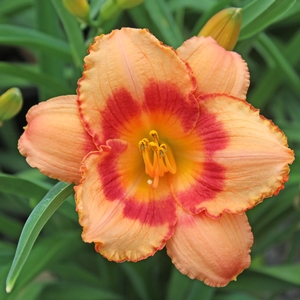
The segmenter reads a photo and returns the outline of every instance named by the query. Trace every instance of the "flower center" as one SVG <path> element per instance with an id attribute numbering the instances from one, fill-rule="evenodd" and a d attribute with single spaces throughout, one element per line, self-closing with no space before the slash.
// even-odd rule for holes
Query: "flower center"
<path id="1" fill-rule="evenodd" d="M 154 179 L 150 179 L 147 181 L 151 188 L 156 189 L 158 186 L 159 181 L 159 177 L 163 177 L 166 172 L 170 172 L 171 174 L 175 174 L 177 169 L 175 160 L 172 152 L 170 147 L 169 147 L 164 143 L 159 144 L 159 138 L 158 134 L 155 130 L 151 130 L 149 133 L 153 141 L 150 141 L 146 138 L 142 139 L 138 144 L 141 153 L 144 161 L 145 167 L 145 173 Z"/>

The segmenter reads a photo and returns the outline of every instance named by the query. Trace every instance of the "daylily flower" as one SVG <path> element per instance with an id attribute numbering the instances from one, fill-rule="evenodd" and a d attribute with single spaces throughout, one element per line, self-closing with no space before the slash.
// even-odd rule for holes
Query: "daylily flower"
<path id="1" fill-rule="evenodd" d="M 78 85 L 78 95 L 57 97 L 33 107 L 27 115 L 28 125 L 19 142 L 19 149 L 31 166 L 39 168 L 42 173 L 63 181 L 75 183 L 76 204 L 80 223 L 83 227 L 82 240 L 95 243 L 95 249 L 109 260 L 120 262 L 145 259 L 166 246 L 168 254 L 177 268 L 191 278 L 196 278 L 212 286 L 224 286 L 250 265 L 250 248 L 254 240 L 244 212 L 279 191 L 288 177 L 289 167 L 294 158 L 293 151 L 288 148 L 286 138 L 282 131 L 270 121 L 259 115 L 258 111 L 245 101 L 249 80 L 247 65 L 237 53 L 227 51 L 218 45 L 212 38 L 194 37 L 188 40 L 176 51 L 160 42 L 146 30 L 124 28 L 96 38 L 85 59 L 85 69 Z"/>

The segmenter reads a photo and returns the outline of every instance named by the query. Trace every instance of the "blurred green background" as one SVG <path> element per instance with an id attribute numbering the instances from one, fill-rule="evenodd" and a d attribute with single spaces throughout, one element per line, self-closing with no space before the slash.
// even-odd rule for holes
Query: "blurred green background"
<path id="1" fill-rule="evenodd" d="M 300 200 L 299 196 L 300 170 L 300 106 L 300 2 L 295 0 L 259 0 L 255 1 L 201 0 L 145 0 L 141 5 L 124 11 L 105 22 L 98 19 L 98 13 L 105 0 L 90 0 L 92 24 L 85 24 L 79 21 L 65 9 L 61 0 L 0 0 L 0 94 L 12 87 L 19 87 L 24 97 L 23 108 L 17 117 L 4 123 L 0 131 L 0 299 L 25 300 L 41 299 L 46 300 L 138 299 L 147 300 L 153 299 L 182 300 L 255 300 L 259 299 L 282 300 L 300 300 Z M 285 188 L 278 196 L 268 199 L 247 213 L 255 238 L 251 267 L 243 272 L 236 281 L 223 288 L 211 288 L 198 281 L 191 280 L 177 271 L 163 249 L 153 257 L 138 263 L 124 263 L 120 264 L 109 262 L 94 251 L 93 245 L 83 243 L 80 237 L 81 229 L 78 223 L 73 196 L 69 197 L 49 219 L 39 236 L 10 294 L 5 293 L 5 282 L 12 262 L 23 225 L 33 209 L 56 182 L 43 176 L 35 169 L 31 169 L 17 150 L 17 141 L 26 124 L 25 117 L 27 110 L 36 103 L 61 94 L 75 94 L 77 82 L 81 75 L 83 58 L 95 35 L 125 26 L 147 28 L 161 41 L 176 48 L 186 39 L 197 34 L 208 19 L 222 9 L 230 6 L 243 8 L 243 23 L 239 41 L 235 49 L 249 64 L 251 83 L 247 100 L 284 131 L 288 138 L 290 147 L 295 151 L 296 159 L 291 168 L 290 178 Z"/>

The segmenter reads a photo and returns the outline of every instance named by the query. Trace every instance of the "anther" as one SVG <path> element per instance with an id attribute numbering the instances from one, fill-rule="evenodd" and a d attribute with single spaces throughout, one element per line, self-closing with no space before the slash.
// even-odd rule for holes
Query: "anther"
<path id="1" fill-rule="evenodd" d="M 147 141 L 149 140 L 145 138 L 139 142 L 138 145 L 141 152 L 142 152 L 148 148 L 149 141 Z"/>
<path id="2" fill-rule="evenodd" d="M 159 138 L 158 134 L 155 130 L 151 130 L 149 134 L 152 138 L 155 143 L 158 144 L 159 140 Z"/>
<path id="3" fill-rule="evenodd" d="M 167 152 L 167 148 L 165 144 L 161 144 L 159 148 L 159 153 L 160 157 L 164 157 Z"/>

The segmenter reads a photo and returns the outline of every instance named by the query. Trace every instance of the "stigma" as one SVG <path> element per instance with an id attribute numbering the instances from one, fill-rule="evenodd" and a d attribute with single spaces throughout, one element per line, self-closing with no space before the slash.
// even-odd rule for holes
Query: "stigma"
<path id="1" fill-rule="evenodd" d="M 145 166 L 145 173 L 152 177 L 147 182 L 153 190 L 158 188 L 159 178 L 164 176 L 165 173 L 170 172 L 171 174 L 175 174 L 177 169 L 176 164 L 171 148 L 164 143 L 159 144 L 159 138 L 158 134 L 155 130 L 151 130 L 149 134 L 153 141 L 150 141 L 146 138 L 142 139 L 138 144 L 139 148 L 143 158 Z"/>

